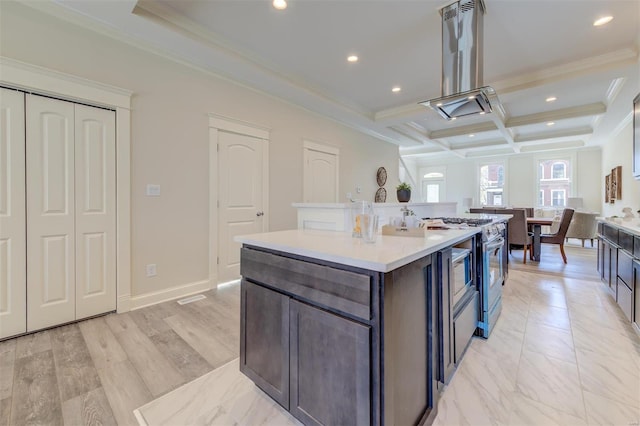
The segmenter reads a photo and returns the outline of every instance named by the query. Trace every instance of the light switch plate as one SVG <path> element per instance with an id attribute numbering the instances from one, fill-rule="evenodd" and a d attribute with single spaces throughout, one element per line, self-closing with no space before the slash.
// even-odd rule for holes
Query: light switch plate
<path id="1" fill-rule="evenodd" d="M 161 191 L 160 186 L 161 185 L 155 184 L 147 184 L 146 189 L 146 195 L 149 196 L 160 196 Z"/>

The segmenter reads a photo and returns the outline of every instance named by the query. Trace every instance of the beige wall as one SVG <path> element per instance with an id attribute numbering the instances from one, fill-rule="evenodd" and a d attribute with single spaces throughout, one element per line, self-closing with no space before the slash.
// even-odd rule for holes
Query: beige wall
<path id="1" fill-rule="evenodd" d="M 120 42 L 45 15 L 13 2 L 3 2 L 0 18 L 0 52 L 3 56 L 133 91 L 131 132 L 132 192 L 132 296 L 139 296 L 208 279 L 209 168 L 208 161 L 208 112 L 270 128 L 270 230 L 278 230 L 296 227 L 296 213 L 290 204 L 302 200 L 302 144 L 304 139 L 332 145 L 340 149 L 340 201 L 359 184 L 364 190 L 358 197 L 372 200 L 376 189 L 375 172 L 380 165 L 386 167 L 389 177 L 398 176 L 397 147 L 370 137 L 275 98 L 188 67 Z M 161 184 L 161 197 L 145 197 L 144 192 L 147 183 Z M 157 263 L 158 277 L 147 278 L 143 270 L 147 263 Z"/>
<path id="2" fill-rule="evenodd" d="M 608 217 L 613 215 L 622 216 L 622 209 L 625 207 L 632 207 L 634 214 L 638 217 L 637 210 L 640 210 L 640 180 L 634 180 L 632 173 L 632 123 L 630 122 L 615 136 L 606 145 L 603 149 L 602 160 L 602 172 L 600 178 L 600 184 L 603 188 L 605 176 L 610 173 L 612 169 L 618 166 L 622 166 L 622 200 L 616 200 L 614 204 L 604 203 L 604 196 L 602 200 L 602 206 L 603 215 Z"/>

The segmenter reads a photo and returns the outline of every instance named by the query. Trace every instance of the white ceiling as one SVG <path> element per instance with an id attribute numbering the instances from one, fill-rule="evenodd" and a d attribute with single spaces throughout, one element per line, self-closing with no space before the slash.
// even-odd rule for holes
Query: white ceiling
<path id="1" fill-rule="evenodd" d="M 443 156 L 470 157 L 599 145 L 631 119 L 631 100 L 640 91 L 638 51 L 640 44 L 640 0 L 485 0 L 487 11 L 484 20 L 484 84 L 494 87 L 504 111 L 448 122 L 417 102 L 440 96 L 441 26 L 438 9 L 452 1 L 414 0 L 288 0 L 288 9 L 277 12 L 268 0 L 54 0 L 54 4 L 100 22 L 103 31 L 282 98 L 374 136 L 399 145 L 402 154 L 418 160 Z M 613 21 L 602 27 L 594 27 L 591 22 L 603 15 L 613 15 Z M 32 6 L 52 13 L 52 6 L 33 1 Z M 353 65 L 345 60 L 349 54 L 357 54 L 361 60 Z M 394 84 L 403 87 L 400 93 L 391 93 Z M 554 103 L 544 102 L 549 95 L 558 97 Z"/>

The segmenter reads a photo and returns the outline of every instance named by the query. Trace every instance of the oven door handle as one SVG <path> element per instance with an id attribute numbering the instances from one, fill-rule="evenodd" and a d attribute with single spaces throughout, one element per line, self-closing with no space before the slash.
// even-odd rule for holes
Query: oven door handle
<path id="1" fill-rule="evenodd" d="M 503 246 L 505 242 L 504 238 L 500 237 L 494 241 L 487 243 L 484 250 L 487 251 L 491 251 L 495 249 L 499 248 Z"/>

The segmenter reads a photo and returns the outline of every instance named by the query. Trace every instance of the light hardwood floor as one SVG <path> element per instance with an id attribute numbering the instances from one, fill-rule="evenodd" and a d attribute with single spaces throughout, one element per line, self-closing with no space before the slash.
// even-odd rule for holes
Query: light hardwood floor
<path id="1" fill-rule="evenodd" d="M 439 408 L 438 424 L 600 424 L 617 421 L 632 422 L 640 419 L 640 341 L 599 282 L 596 270 L 596 249 L 566 245 L 568 264 L 563 264 L 557 246 L 543 245 L 541 262 L 522 263 L 522 252 L 514 250 L 510 258 L 510 275 L 505 291 L 503 313 L 490 340 L 474 339 Z M 238 357 L 239 323 L 239 285 L 207 292 L 207 299 L 185 305 L 169 302 L 119 315 L 114 314 L 6 341 L 0 343 L 0 425 L 45 424 L 104 424 L 137 425 L 133 410 Z M 613 347 L 616 363 L 607 362 Z"/>
<path id="2" fill-rule="evenodd" d="M 238 357 L 239 339 L 239 285 L 235 285 L 205 293 L 206 299 L 183 305 L 173 301 L 122 314 L 112 314 L 0 342 L 0 425 L 46 424 L 51 425 L 138 425 L 132 410 Z"/>

